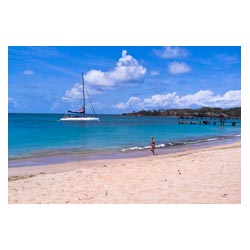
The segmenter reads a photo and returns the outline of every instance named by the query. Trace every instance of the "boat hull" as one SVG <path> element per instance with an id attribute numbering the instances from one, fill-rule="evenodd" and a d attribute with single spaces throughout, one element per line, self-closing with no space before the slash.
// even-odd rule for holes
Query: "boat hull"
<path id="1" fill-rule="evenodd" d="M 69 121 L 73 122 L 76 121 L 80 122 L 91 121 L 100 121 L 100 119 L 96 117 L 64 117 L 66 118 L 61 118 L 60 121 Z"/>

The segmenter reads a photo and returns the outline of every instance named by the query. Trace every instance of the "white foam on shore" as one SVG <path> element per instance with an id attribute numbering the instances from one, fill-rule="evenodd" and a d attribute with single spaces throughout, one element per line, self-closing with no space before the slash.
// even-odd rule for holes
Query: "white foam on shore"
<path id="1" fill-rule="evenodd" d="M 176 146 L 187 145 L 192 145 L 209 142 L 218 141 L 225 139 L 229 139 L 226 137 L 216 137 L 212 138 L 209 138 L 194 140 L 179 142 L 171 142 L 165 143 L 167 144 L 162 143 L 158 145 L 156 145 L 156 148 L 164 148 Z M 135 146 L 133 147 L 124 148 L 120 151 L 123 152 L 138 151 L 147 150 L 145 149 L 150 149 L 150 146 Z M 239 137 L 241 136 L 240 134 L 238 135 L 232 136 L 232 138 L 235 137 Z"/>

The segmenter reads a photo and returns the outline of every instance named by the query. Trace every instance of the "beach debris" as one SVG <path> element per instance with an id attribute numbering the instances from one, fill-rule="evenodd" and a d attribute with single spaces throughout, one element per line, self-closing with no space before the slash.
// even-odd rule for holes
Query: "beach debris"
<path id="1" fill-rule="evenodd" d="M 181 172 L 178 168 L 178 174 L 181 175 Z"/>
<path id="2" fill-rule="evenodd" d="M 25 179 L 37 176 L 35 175 L 34 175 L 30 174 L 32 175 L 18 176 L 14 176 L 8 177 L 8 181 L 14 181 L 22 179 Z M 27 181 L 23 181 L 26 183 L 27 183 Z"/>
<path id="3" fill-rule="evenodd" d="M 108 191 L 106 189 L 105 195 L 107 196 L 108 195 Z"/>
<path id="4" fill-rule="evenodd" d="M 104 165 L 104 167 L 109 167 L 106 165 Z"/>
<path id="5" fill-rule="evenodd" d="M 222 197 L 227 197 L 227 194 L 223 194 Z"/>
<path id="6" fill-rule="evenodd" d="M 166 182 L 167 180 L 168 179 L 163 180 Z"/>

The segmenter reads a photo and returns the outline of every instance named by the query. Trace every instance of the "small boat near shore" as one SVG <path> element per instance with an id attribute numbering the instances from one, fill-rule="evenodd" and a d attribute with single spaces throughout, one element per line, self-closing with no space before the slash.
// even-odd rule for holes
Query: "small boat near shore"
<path id="1" fill-rule="evenodd" d="M 83 104 L 81 108 L 80 109 L 76 111 L 68 110 L 68 113 L 63 116 L 65 117 L 60 118 L 60 121 L 64 121 L 75 122 L 75 121 L 79 122 L 96 121 L 100 121 L 100 120 L 96 115 L 94 108 L 91 101 L 86 87 L 84 83 L 84 77 L 82 72 L 82 86 L 83 90 L 82 95 L 83 93 Z M 93 111 L 93 116 L 86 116 L 85 110 L 85 90 L 87 94 L 87 95 Z"/>

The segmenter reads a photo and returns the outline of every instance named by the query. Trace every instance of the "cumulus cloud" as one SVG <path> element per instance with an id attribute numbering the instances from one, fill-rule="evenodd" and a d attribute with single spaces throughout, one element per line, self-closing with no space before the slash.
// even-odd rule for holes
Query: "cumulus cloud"
<path id="1" fill-rule="evenodd" d="M 173 62 L 168 65 L 168 71 L 172 74 L 174 75 L 187 73 L 191 71 L 191 67 L 185 63 L 183 62 Z"/>
<path id="2" fill-rule="evenodd" d="M 145 98 L 143 102 L 143 105 L 147 107 L 150 107 L 152 105 L 155 107 L 160 107 L 161 105 L 166 106 L 171 106 L 174 101 L 175 101 L 176 97 L 176 92 L 172 92 L 174 93 L 170 93 L 159 95 L 161 94 L 156 95 L 153 95 L 153 96 L 149 98 Z"/>
<path id="3" fill-rule="evenodd" d="M 115 104 L 115 108 L 122 110 L 132 107 L 136 107 L 138 110 L 143 109 L 166 108 L 187 108 L 207 106 L 214 107 L 220 107 L 224 108 L 237 107 L 241 106 L 241 90 L 231 90 L 227 92 L 223 95 L 215 95 L 213 91 L 209 90 L 201 90 L 196 93 L 183 96 L 180 96 L 175 92 L 164 94 L 154 95 L 150 97 L 143 100 L 137 97 L 130 97 L 127 102 L 121 102 L 116 105 Z"/>
<path id="4" fill-rule="evenodd" d="M 71 89 L 67 90 L 66 91 L 64 95 L 64 96 L 61 97 L 62 101 L 67 102 L 72 102 L 73 100 L 77 100 L 82 99 L 82 86 L 78 83 L 76 83 Z"/>
<path id="5" fill-rule="evenodd" d="M 187 57 L 188 55 L 188 51 L 186 49 L 178 47 L 167 46 L 159 50 L 155 50 L 153 51 L 157 56 L 165 59 L 169 59 L 180 58 Z"/>
<path id="6" fill-rule="evenodd" d="M 136 59 L 130 55 L 128 55 L 126 50 L 122 50 L 122 55 L 121 57 L 116 64 L 115 68 L 111 71 L 104 72 L 99 70 L 92 70 L 88 72 L 87 73 L 84 77 L 85 80 L 89 85 L 94 86 L 100 87 L 104 89 L 107 88 L 112 88 L 118 86 L 122 84 L 137 83 L 142 82 L 145 74 L 146 74 L 146 69 L 138 63 Z"/>
<path id="7" fill-rule="evenodd" d="M 60 97 L 58 95 L 55 99 L 55 100 L 52 105 L 51 110 L 56 110 L 62 107 L 64 103 L 67 103 L 67 107 L 74 108 L 76 108 L 82 105 L 83 95 L 83 88 L 81 83 L 75 83 L 72 88 L 69 89 L 65 91 L 64 95 Z M 86 97 L 88 92 L 89 95 L 91 96 L 102 93 L 103 92 L 96 90 L 98 89 L 92 89 L 94 88 L 88 86 L 87 88 L 87 92 L 85 89 L 85 95 Z"/>
<path id="8" fill-rule="evenodd" d="M 27 75 L 34 75 L 34 71 L 32 70 L 26 70 L 22 72 L 24 73 L 22 74 Z"/>
<path id="9" fill-rule="evenodd" d="M 65 94 L 61 97 L 61 101 L 71 103 L 76 102 L 76 103 L 80 100 L 82 100 L 83 96 L 83 89 L 82 84 L 78 83 L 75 83 L 71 89 L 65 91 Z M 93 95 L 102 93 L 102 92 L 97 90 L 90 87 L 88 87 L 86 92 L 85 94 L 86 96 L 88 92 L 89 95 Z"/>
<path id="10" fill-rule="evenodd" d="M 141 106 L 142 102 L 140 98 L 138 97 L 136 97 L 132 96 L 132 98 L 131 96 L 127 102 L 121 102 L 115 105 L 114 104 L 114 108 L 121 109 L 121 110 L 126 109 L 129 107 L 134 107 L 135 105 L 138 109 L 139 108 L 144 106 Z"/>
<path id="11" fill-rule="evenodd" d="M 131 84 L 143 82 L 144 76 L 146 73 L 146 68 L 140 65 L 134 57 L 128 54 L 126 50 L 123 50 L 122 53 L 121 58 L 117 61 L 116 65 L 113 70 L 105 72 L 98 70 L 91 70 L 87 72 L 84 76 L 84 80 L 88 90 L 88 94 L 92 96 L 98 94 L 103 93 L 105 90 L 114 88 L 126 84 Z M 72 107 L 77 105 L 82 99 L 82 84 L 78 83 L 75 83 L 72 88 L 68 89 L 62 97 L 57 97 L 55 102 L 53 103 L 52 110 L 59 108 L 63 103 L 70 103 Z"/>

